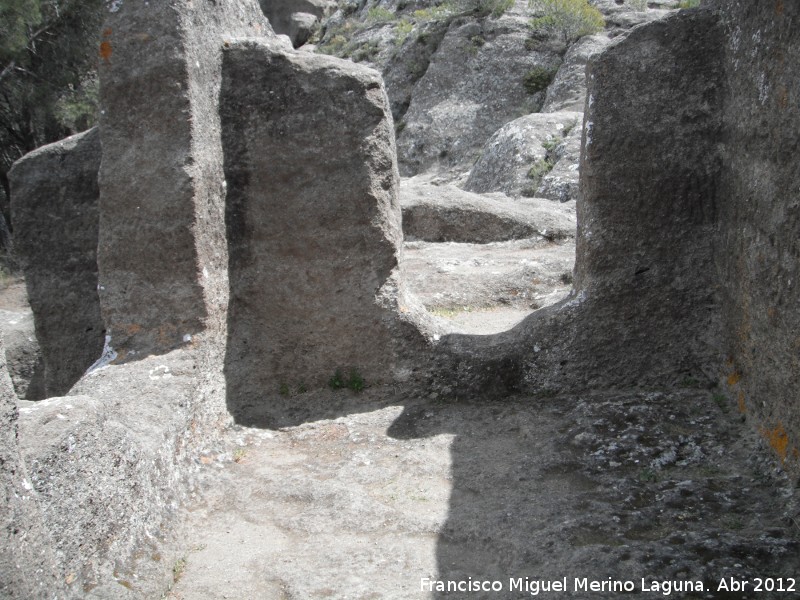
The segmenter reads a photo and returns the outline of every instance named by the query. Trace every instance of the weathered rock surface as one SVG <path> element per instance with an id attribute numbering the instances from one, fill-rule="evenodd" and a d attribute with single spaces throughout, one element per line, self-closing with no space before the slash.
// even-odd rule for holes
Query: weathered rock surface
<path id="1" fill-rule="evenodd" d="M 579 190 L 579 178 L 580 157 L 582 138 L 582 116 L 578 123 L 550 152 L 550 159 L 553 163 L 553 167 L 540 178 L 536 192 L 536 196 L 560 202 L 577 201 Z"/>
<path id="2" fill-rule="evenodd" d="M 407 241 L 483 243 L 535 237 L 544 237 L 561 240 L 575 237 L 575 210 L 564 209 L 537 198 L 514 200 L 502 194 L 482 195 L 470 193 L 448 184 L 433 184 L 417 177 L 403 180 L 400 187 L 400 197 L 403 215 L 403 233 Z"/>
<path id="3" fill-rule="evenodd" d="M 177 527 L 176 509 L 188 498 L 188 468 L 184 454 L 186 447 L 197 443 L 189 426 L 193 402 L 197 395 L 197 357 L 180 350 L 169 354 L 98 370 L 81 380 L 71 396 L 21 403 L 19 422 L 21 452 L 27 466 L 32 488 L 40 501 L 42 521 L 52 541 L 48 545 L 58 564 L 58 581 L 66 584 L 65 598 L 152 598 L 162 594 L 175 559 L 169 543 Z"/>
<path id="4" fill-rule="evenodd" d="M 392 113 L 399 134 L 405 126 L 403 119 L 411 101 L 415 86 L 427 71 L 432 57 L 439 47 L 448 29 L 448 23 L 444 21 L 432 21 L 418 24 L 401 45 L 391 55 L 381 69 L 390 103 Z"/>
<path id="5" fill-rule="evenodd" d="M 473 167 L 464 186 L 466 190 L 480 193 L 500 191 L 510 196 L 538 196 L 537 191 L 543 179 L 560 159 L 557 151 L 566 136 L 577 127 L 577 133 L 570 139 L 572 148 L 577 140 L 579 151 L 582 112 L 560 112 L 556 113 L 535 113 L 514 120 L 500 128 L 485 144 L 480 157 Z M 578 166 L 574 150 L 566 157 L 571 166 Z M 577 185 L 577 167 L 572 177 Z M 568 191 L 566 199 L 573 199 Z"/>
<path id="6" fill-rule="evenodd" d="M 97 128 L 36 150 L 16 162 L 9 173 L 12 193 L 12 213 L 15 226 L 15 246 L 24 268 L 28 297 L 33 313 L 44 365 L 43 394 L 38 398 L 65 394 L 100 356 L 104 345 L 105 327 L 101 318 L 98 291 L 97 247 L 98 239 L 98 191 L 97 175 L 100 164 L 100 135 Z"/>
<path id="7" fill-rule="evenodd" d="M 434 169 L 466 172 L 478 157 L 479 149 L 488 138 L 504 124 L 522 115 L 537 111 L 544 101 L 544 91 L 529 91 L 525 85 L 525 77 L 533 68 L 556 69 L 560 63 L 560 55 L 544 46 L 532 49 L 525 48 L 528 32 L 526 16 L 509 13 L 498 19 L 487 18 L 481 21 L 462 19 L 453 21 L 431 59 L 424 76 L 417 82 L 397 141 L 401 174 L 409 176 Z"/>
<path id="8" fill-rule="evenodd" d="M 402 289 L 395 289 L 402 236 L 392 122 L 379 73 L 340 59 L 303 53 L 283 54 L 255 41 L 232 42 L 225 53 L 221 107 L 227 188 L 227 224 L 230 264 L 230 302 L 226 370 L 230 411 L 239 416 L 284 385 L 322 387 L 337 370 L 356 373 L 374 383 L 392 381 L 399 359 L 397 346 L 403 343 L 401 311 L 412 313 L 404 301 Z"/>
<path id="9" fill-rule="evenodd" d="M 137 1 L 112 3 L 102 37 L 100 74 L 103 115 L 101 121 L 103 156 L 99 179 L 101 192 L 98 258 L 100 269 L 100 296 L 103 318 L 121 359 L 152 352 L 163 352 L 185 343 L 206 327 L 222 330 L 227 300 L 227 257 L 224 226 L 224 181 L 220 129 L 217 105 L 221 75 L 222 44 L 236 36 L 269 36 L 277 46 L 269 24 L 255 0 L 233 0 L 222 3 L 170 3 Z"/>
<path id="10" fill-rule="evenodd" d="M 800 95 L 800 75 L 795 67 L 800 63 L 800 5 L 790 2 L 753 3 L 713 1 L 727 38 L 719 50 L 723 55 L 726 80 L 724 111 L 725 136 L 721 150 L 723 168 L 718 183 L 720 225 L 716 241 L 716 266 L 724 310 L 723 315 L 724 351 L 732 361 L 724 366 L 730 394 L 749 416 L 787 469 L 800 477 L 800 364 L 798 352 L 800 345 L 800 207 L 797 191 L 800 181 L 796 160 L 800 122 L 797 100 Z"/>
<path id="11" fill-rule="evenodd" d="M 541 112 L 579 111 L 583 112 L 586 99 L 586 65 L 591 57 L 604 49 L 610 41 L 607 35 L 598 34 L 582 37 L 568 49 L 552 83 L 548 86 Z"/>
<path id="12" fill-rule="evenodd" d="M 37 494 L 32 485 L 18 444 L 18 415 L 17 400 L 6 369 L 5 351 L 0 340 L 0 594 L 4 598 L 26 600 L 51 598 L 63 591 L 63 579 L 52 551 L 52 541 L 44 522 Z"/>
<path id="13" fill-rule="evenodd" d="M 502 307 L 533 311 L 561 300 L 569 293 L 574 262 L 574 245 L 567 242 L 553 242 L 540 238 L 533 239 L 477 244 L 407 242 L 404 257 L 404 269 L 409 288 L 429 310 L 447 317 L 454 313 Z"/>
<path id="14" fill-rule="evenodd" d="M 0 309 L 0 333 L 5 349 L 6 365 L 17 397 L 21 399 L 36 400 L 45 397 L 44 384 L 44 367 L 40 347 L 36 338 L 33 314 L 30 310 L 12 310 Z"/>

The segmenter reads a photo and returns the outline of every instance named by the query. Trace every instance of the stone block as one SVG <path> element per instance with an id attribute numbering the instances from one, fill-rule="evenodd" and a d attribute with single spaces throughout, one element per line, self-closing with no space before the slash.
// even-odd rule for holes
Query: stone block
<path id="1" fill-rule="evenodd" d="M 401 306 L 400 293 L 393 291 L 402 237 L 392 119 L 379 73 L 336 58 L 298 53 L 284 54 L 256 41 L 245 40 L 231 45 L 224 54 L 221 107 L 227 188 L 227 224 L 230 264 L 230 301 L 226 370 L 229 404 L 235 410 L 279 391 L 280 386 L 323 386 L 339 368 L 346 378 L 351 370 L 371 383 L 391 381 L 395 358 L 395 326 Z"/>
<path id="2" fill-rule="evenodd" d="M 99 253 L 101 311 L 120 360 L 154 352 L 163 352 L 187 342 L 204 329 L 222 330 L 227 298 L 227 256 L 224 231 L 224 181 L 217 105 L 221 78 L 221 53 L 223 45 L 234 36 L 275 36 L 255 0 L 233 0 L 219 3 L 153 2 L 130 0 L 111 3 L 102 34 L 100 75 L 101 85 L 103 159 L 99 177 L 101 194 Z"/>
<path id="3" fill-rule="evenodd" d="M 9 174 L 12 193 L 12 212 L 15 229 L 15 246 L 24 267 L 25 279 L 44 365 L 44 396 L 64 395 L 99 357 L 103 349 L 105 329 L 100 313 L 97 258 L 99 193 L 97 179 L 101 156 L 99 131 L 95 129 L 38 149 L 16 162 Z"/>

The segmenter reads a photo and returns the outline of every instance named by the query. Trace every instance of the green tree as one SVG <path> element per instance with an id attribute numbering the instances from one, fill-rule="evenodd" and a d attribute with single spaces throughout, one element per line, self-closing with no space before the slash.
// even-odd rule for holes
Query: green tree
<path id="1" fill-rule="evenodd" d="M 540 15 L 532 19 L 529 23 L 534 30 L 559 34 L 565 43 L 569 43 L 583 36 L 597 32 L 605 27 L 605 21 L 601 13 L 586 0 L 529 0 L 529 6 Z"/>
<path id="2" fill-rule="evenodd" d="M 0 182 L 3 192 L 0 196 L 3 216 L 8 219 L 8 186 L 7 173 L 12 163 L 26 153 L 38 147 L 91 127 L 95 120 L 97 109 L 97 41 L 101 24 L 103 0 L 0 0 Z"/>

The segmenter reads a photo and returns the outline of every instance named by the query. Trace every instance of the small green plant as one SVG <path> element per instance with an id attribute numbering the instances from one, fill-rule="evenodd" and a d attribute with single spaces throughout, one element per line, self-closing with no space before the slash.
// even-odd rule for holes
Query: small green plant
<path id="1" fill-rule="evenodd" d="M 587 0 L 529 0 L 529 6 L 541 15 L 529 20 L 529 25 L 534 31 L 551 33 L 560 35 L 565 43 L 569 43 L 583 36 L 597 32 L 604 28 L 606 22 L 599 10 L 589 4 Z"/>
<path id="2" fill-rule="evenodd" d="M 356 393 L 361 392 L 365 386 L 365 382 L 362 376 L 355 370 L 351 370 L 348 379 L 346 383 L 347 388 L 351 390 Z"/>
<path id="3" fill-rule="evenodd" d="M 685 388 L 690 388 L 695 389 L 700 387 L 701 385 L 699 380 L 690 376 L 686 376 L 688 377 L 683 378 L 680 385 Z"/>
<path id="4" fill-rule="evenodd" d="M 421 22 L 444 19 L 457 12 L 456 7 L 450 2 L 444 2 L 444 3 L 428 8 L 415 10 L 412 14 L 417 21 Z"/>
<path id="5" fill-rule="evenodd" d="M 367 17 L 367 21 L 372 22 L 387 22 L 391 21 L 395 19 L 395 13 L 392 11 L 385 8 L 379 6 L 375 6 L 368 9 Z"/>
<path id="6" fill-rule="evenodd" d="M 347 44 L 347 38 L 341 34 L 336 34 L 330 38 L 327 42 L 325 42 L 318 47 L 318 50 L 323 53 L 333 55 L 339 55 L 344 49 Z"/>
<path id="7" fill-rule="evenodd" d="M 414 27 L 414 23 L 405 18 L 399 22 L 396 29 L 396 33 L 394 42 L 396 46 L 401 46 L 405 41 L 408 37 Z"/>
<path id="8" fill-rule="evenodd" d="M 298 386 L 297 389 L 297 393 L 299 394 L 303 394 L 307 392 L 307 388 L 305 384 L 301 382 Z"/>
<path id="9" fill-rule="evenodd" d="M 470 44 L 467 49 L 471 55 L 476 56 L 480 48 L 485 45 L 486 41 L 484 37 L 480 35 L 470 37 Z"/>
<path id="10" fill-rule="evenodd" d="M 576 119 L 574 120 L 573 120 L 565 126 L 562 132 L 563 136 L 565 137 L 569 135 L 569 134 L 574 128 L 577 124 L 577 119 Z"/>
<path id="11" fill-rule="evenodd" d="M 351 53 L 351 57 L 354 62 L 359 62 L 371 60 L 379 54 L 380 50 L 378 42 L 374 40 L 370 40 L 355 48 Z"/>
<path id="12" fill-rule="evenodd" d="M 290 392 L 290 390 L 289 386 L 285 383 L 281 383 L 279 387 L 279 394 L 284 397 L 285 397 L 289 396 Z"/>
<path id="13" fill-rule="evenodd" d="M 172 571 L 173 578 L 173 582 L 177 584 L 180 580 L 184 573 L 187 565 L 187 560 L 185 556 L 178 559 L 173 566 Z"/>
<path id="14" fill-rule="evenodd" d="M 365 387 L 365 381 L 355 368 L 350 370 L 349 375 L 346 379 L 340 369 L 337 369 L 335 373 L 330 379 L 328 383 L 329 387 L 334 391 L 346 388 L 357 393 L 362 391 Z"/>
<path id="15" fill-rule="evenodd" d="M 494 18 L 499 18 L 508 10 L 514 6 L 516 0 L 481 0 L 479 3 L 478 11 L 482 13 L 489 14 Z"/>
<path id="16" fill-rule="evenodd" d="M 738 531 L 743 529 L 745 525 L 743 519 L 737 515 L 729 515 L 723 518 L 723 524 L 729 529 L 733 531 Z"/>
<path id="17" fill-rule="evenodd" d="M 345 386 L 345 381 L 341 370 L 337 369 L 333 376 L 329 380 L 328 384 L 331 389 L 335 391 L 336 390 L 343 389 Z"/>
<path id="18" fill-rule="evenodd" d="M 647 0 L 627 0 L 627 4 L 632 8 L 637 11 L 643 11 L 647 10 L 648 6 Z"/>
<path id="19" fill-rule="evenodd" d="M 651 483 L 657 481 L 657 474 L 654 470 L 649 468 L 646 468 L 639 472 L 638 480 L 644 483 Z"/>
<path id="20" fill-rule="evenodd" d="M 700 0 L 681 0 L 678 4 L 677 8 L 682 9 L 697 8 L 700 4 Z"/>
<path id="21" fill-rule="evenodd" d="M 247 454 L 247 449 L 243 447 L 240 447 L 235 450 L 233 454 L 233 458 L 234 462 L 238 464 L 244 459 Z"/>
<path id="22" fill-rule="evenodd" d="M 535 94 L 544 90 L 548 87 L 555 77 L 557 70 L 556 68 L 543 66 L 536 66 L 527 72 L 523 80 L 523 85 L 527 93 L 531 94 Z"/>
<path id="23" fill-rule="evenodd" d="M 542 143 L 542 147 L 546 150 L 548 158 L 557 149 L 564 139 L 554 136 L 552 136 L 543 142 Z"/>
<path id="24" fill-rule="evenodd" d="M 721 393 L 715 393 L 712 397 L 713 400 L 725 415 L 729 412 L 729 408 L 728 401 L 725 395 Z"/>
<path id="25" fill-rule="evenodd" d="M 535 162 L 528 172 L 527 177 L 538 182 L 541 178 L 552 170 L 554 166 L 553 162 L 546 158 L 545 158 Z"/>

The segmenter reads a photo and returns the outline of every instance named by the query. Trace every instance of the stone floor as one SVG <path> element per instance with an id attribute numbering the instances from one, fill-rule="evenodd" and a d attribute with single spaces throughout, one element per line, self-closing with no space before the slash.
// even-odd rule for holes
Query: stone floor
<path id="1" fill-rule="evenodd" d="M 346 390 L 314 398 L 290 398 L 264 416 L 272 429 L 233 428 L 225 445 L 196 456 L 197 484 L 174 585 L 165 597 L 175 600 L 239 598 L 523 598 L 548 585 L 539 595 L 554 598 L 616 598 L 623 594 L 607 590 L 630 582 L 638 596 L 685 598 L 800 598 L 800 592 L 753 592 L 756 578 L 772 578 L 786 589 L 800 586 L 800 508 L 797 491 L 781 476 L 758 437 L 716 390 L 694 390 L 687 381 L 687 389 L 568 397 L 513 398 L 501 403 L 396 403 L 383 391 L 369 390 L 356 397 Z M 460 582 L 494 582 L 499 591 L 437 593 L 437 580 Z M 596 582 L 602 591 L 581 591 L 583 579 Z M 750 581 L 744 592 L 733 590 L 731 581 Z"/>

